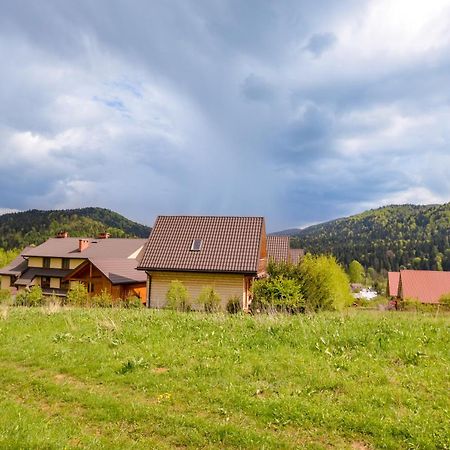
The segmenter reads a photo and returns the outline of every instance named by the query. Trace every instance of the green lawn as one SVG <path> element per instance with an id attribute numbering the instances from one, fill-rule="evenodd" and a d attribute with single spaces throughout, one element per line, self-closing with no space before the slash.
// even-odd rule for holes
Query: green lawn
<path id="1" fill-rule="evenodd" d="M 355 448 L 450 448 L 449 423 L 450 402 L 449 355 L 450 316 L 403 313 L 350 312 L 341 314 L 319 314 L 315 316 L 237 316 L 172 313 L 167 311 L 104 309 L 49 310 L 5 307 L 0 312 L 0 448 L 257 448 Z"/>

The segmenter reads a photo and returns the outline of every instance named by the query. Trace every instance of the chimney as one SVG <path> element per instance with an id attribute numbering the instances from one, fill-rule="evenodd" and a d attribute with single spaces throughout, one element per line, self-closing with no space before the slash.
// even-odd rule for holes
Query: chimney
<path id="1" fill-rule="evenodd" d="M 79 247 L 78 251 L 81 252 L 88 248 L 89 246 L 89 240 L 85 239 L 80 239 L 79 242 Z"/>
<path id="2" fill-rule="evenodd" d="M 63 230 L 61 230 L 57 233 L 56 238 L 68 238 L 69 236 L 68 232 Z"/>
<path id="3" fill-rule="evenodd" d="M 108 239 L 110 237 L 110 233 L 106 232 L 102 232 L 104 233 L 100 233 L 97 238 L 100 239 Z"/>

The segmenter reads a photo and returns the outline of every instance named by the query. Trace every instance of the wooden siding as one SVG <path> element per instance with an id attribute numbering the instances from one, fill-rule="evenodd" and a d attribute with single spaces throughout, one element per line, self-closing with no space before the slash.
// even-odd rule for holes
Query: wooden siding
<path id="1" fill-rule="evenodd" d="M 113 285 L 110 281 L 101 271 L 91 264 L 88 264 L 82 268 L 69 279 L 71 286 L 76 282 L 80 282 L 83 283 L 92 295 L 98 295 L 103 291 L 105 291 L 111 295 L 115 299 L 121 298 L 125 299 L 130 296 L 138 296 L 144 303 L 146 298 L 146 283 L 141 283 L 118 285 Z"/>
<path id="2" fill-rule="evenodd" d="M 197 309 L 196 301 L 203 287 L 208 286 L 212 286 L 217 292 L 221 298 L 221 306 L 224 310 L 230 297 L 237 296 L 241 299 L 241 304 L 246 302 L 244 301 L 245 293 L 245 287 L 244 276 L 241 274 L 221 274 L 193 272 L 151 272 L 150 299 L 150 307 L 161 308 L 166 305 L 166 294 L 172 280 L 180 280 L 188 290 L 193 307 Z"/>

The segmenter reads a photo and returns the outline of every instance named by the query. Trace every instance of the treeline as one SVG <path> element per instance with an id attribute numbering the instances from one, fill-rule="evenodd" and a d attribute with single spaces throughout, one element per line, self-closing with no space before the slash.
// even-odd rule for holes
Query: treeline
<path id="1" fill-rule="evenodd" d="M 432 205 L 422 206 L 412 205 L 390 206 L 368 211 L 361 214 L 313 226 L 295 232 L 291 231 L 287 234 L 296 234 L 292 237 L 291 244 L 293 248 L 303 248 L 308 252 L 315 254 L 331 253 L 343 264 L 348 267 L 352 260 L 358 260 L 366 269 L 373 268 L 378 274 L 387 271 L 397 271 L 401 268 L 431 270 L 450 270 L 450 248 L 449 244 L 450 228 L 450 203 L 440 205 Z"/>
<path id="2" fill-rule="evenodd" d="M 108 209 L 90 207 L 78 209 L 45 211 L 36 210 L 0 215 L 0 248 L 8 250 L 16 248 L 23 248 L 28 245 L 39 245 L 47 239 L 54 236 L 61 230 L 67 231 L 71 237 L 93 237 L 103 232 L 109 232 L 112 237 L 121 238 L 134 237 L 147 238 L 150 232 L 150 228 L 132 221 Z"/>

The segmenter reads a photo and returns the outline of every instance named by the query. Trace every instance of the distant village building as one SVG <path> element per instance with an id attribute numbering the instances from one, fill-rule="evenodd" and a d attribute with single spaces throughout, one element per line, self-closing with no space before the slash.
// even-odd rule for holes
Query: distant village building
<path id="1" fill-rule="evenodd" d="M 389 296 L 402 300 L 417 300 L 423 303 L 432 304 L 438 304 L 442 295 L 450 293 L 450 272 L 446 271 L 412 270 L 402 270 L 399 272 L 389 272 L 388 277 L 388 292 Z"/>
<path id="2" fill-rule="evenodd" d="M 99 294 L 103 289 L 115 297 L 125 297 L 129 295 L 134 295 L 145 298 L 146 280 L 146 275 L 136 270 L 138 258 L 146 242 L 146 239 L 111 239 L 107 233 L 100 235 L 97 239 L 89 238 L 71 238 L 64 232 L 60 232 L 56 238 L 51 238 L 39 246 L 26 248 L 12 263 L 0 270 L 2 288 L 16 290 L 38 285 L 42 288 L 44 294 L 49 295 L 66 296 L 71 284 L 76 281 L 84 283 L 90 294 Z"/>
<path id="3" fill-rule="evenodd" d="M 275 262 L 287 262 L 291 263 L 296 264 L 301 261 L 304 256 L 304 249 L 294 249 L 290 248 L 290 236 L 267 235 L 267 245 L 268 261 L 272 260 Z"/>

